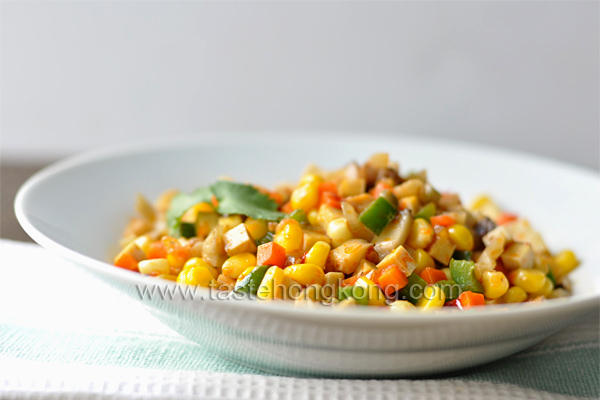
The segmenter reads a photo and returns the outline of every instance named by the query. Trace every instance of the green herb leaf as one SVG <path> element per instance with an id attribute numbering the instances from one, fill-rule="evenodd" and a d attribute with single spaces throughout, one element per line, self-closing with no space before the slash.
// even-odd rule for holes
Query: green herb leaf
<path id="1" fill-rule="evenodd" d="M 208 187 L 200 188 L 189 194 L 181 193 L 175 195 L 171 201 L 169 209 L 166 214 L 167 224 L 169 231 L 169 235 L 176 237 L 178 237 L 180 233 L 179 229 L 181 222 L 181 218 L 186 211 L 196 204 L 203 202 L 211 202 L 212 192 L 209 186 Z"/>
<path id="2" fill-rule="evenodd" d="M 217 199 L 219 203 L 217 211 L 221 214 L 240 214 L 248 216 L 254 219 L 259 219 L 271 221 L 276 221 L 284 218 L 286 214 L 277 211 L 278 204 L 267 195 L 260 192 L 252 186 L 243 184 L 226 181 L 219 181 L 210 187 Z"/>

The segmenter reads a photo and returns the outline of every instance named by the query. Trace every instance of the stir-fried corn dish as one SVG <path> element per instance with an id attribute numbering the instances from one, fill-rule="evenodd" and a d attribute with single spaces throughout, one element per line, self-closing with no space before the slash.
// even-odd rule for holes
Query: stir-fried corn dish
<path id="1" fill-rule="evenodd" d="M 361 165 L 354 162 L 338 170 L 326 171 L 310 165 L 296 185 L 285 184 L 271 190 L 256 185 L 236 183 L 227 178 L 188 194 L 172 190 L 163 193 L 153 205 L 139 194 L 136 206 L 137 214 L 127 225 L 114 266 L 187 285 L 206 287 L 260 300 L 290 300 L 307 305 L 320 303 L 337 307 L 354 306 L 379 306 L 401 311 L 416 308 L 432 310 L 444 307 L 456 307 L 462 310 L 496 304 L 534 302 L 569 296 L 571 288 L 567 276 L 579 263 L 570 249 L 551 255 L 539 233 L 534 231 L 526 219 L 503 211 L 488 197 L 482 195 L 465 208 L 457 194 L 437 191 L 429 182 L 425 171 L 400 174 L 398 164 L 390 161 L 386 153 L 377 153 Z"/>

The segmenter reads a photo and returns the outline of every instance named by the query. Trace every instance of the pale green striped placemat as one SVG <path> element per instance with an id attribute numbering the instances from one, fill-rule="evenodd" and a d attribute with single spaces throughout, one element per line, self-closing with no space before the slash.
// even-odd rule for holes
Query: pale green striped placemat
<path id="1" fill-rule="evenodd" d="M 7 397 L 32 398 L 51 393 L 96 398 L 106 395 L 113 397 L 204 398 L 276 398 L 282 396 L 292 398 L 374 398 L 391 395 L 409 398 L 546 398 L 550 399 L 567 397 L 598 398 L 600 394 L 599 318 L 595 316 L 565 329 L 532 348 L 500 361 L 455 374 L 416 380 L 346 380 L 287 378 L 273 376 L 217 357 L 162 325 L 136 303 L 77 267 L 34 245 L 1 240 L 0 248 L 0 388 Z"/>

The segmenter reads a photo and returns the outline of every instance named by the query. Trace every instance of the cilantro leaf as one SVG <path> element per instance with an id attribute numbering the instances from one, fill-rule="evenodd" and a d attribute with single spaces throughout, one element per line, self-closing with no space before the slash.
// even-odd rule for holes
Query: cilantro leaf
<path id="1" fill-rule="evenodd" d="M 267 195 L 259 192 L 254 186 L 226 181 L 218 181 L 210 187 L 219 202 L 218 208 L 218 212 L 222 214 L 240 214 L 248 216 L 254 219 L 259 219 L 271 221 L 276 221 L 284 218 L 286 214 L 277 211 L 278 204 Z"/>
<path id="2" fill-rule="evenodd" d="M 179 229 L 181 222 L 181 218 L 186 211 L 196 204 L 203 202 L 211 202 L 212 192 L 210 187 L 204 187 L 196 190 L 189 194 L 183 193 L 179 193 L 172 198 L 169 208 L 166 214 L 167 224 L 170 236 L 179 237 Z"/>

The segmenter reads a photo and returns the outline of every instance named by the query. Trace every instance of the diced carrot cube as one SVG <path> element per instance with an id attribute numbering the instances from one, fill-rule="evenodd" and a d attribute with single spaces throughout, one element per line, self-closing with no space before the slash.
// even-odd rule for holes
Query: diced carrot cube
<path id="1" fill-rule="evenodd" d="M 285 267 L 286 259 L 286 252 L 284 248 L 280 245 L 274 242 L 270 242 L 265 244 L 260 245 L 257 250 L 257 265 L 272 266 L 277 266 L 281 268 Z"/>
<path id="2" fill-rule="evenodd" d="M 427 267 L 420 273 L 421 278 L 425 280 L 428 284 L 433 284 L 439 281 L 447 279 L 446 275 L 444 271 L 433 268 Z"/>
<path id="3" fill-rule="evenodd" d="M 166 258 L 167 254 L 166 249 L 163 242 L 162 241 L 158 241 L 151 244 L 150 244 L 149 248 L 148 255 L 147 254 L 148 259 L 165 258 Z"/>
<path id="4" fill-rule="evenodd" d="M 127 269 L 133 271 L 139 272 L 137 260 L 131 255 L 126 253 L 123 253 L 119 255 L 119 256 L 115 261 L 114 265 L 121 268 Z"/>
<path id="5" fill-rule="evenodd" d="M 320 202 L 321 204 L 325 204 L 330 206 L 334 208 L 341 209 L 341 198 L 337 194 L 330 192 L 323 192 L 321 195 Z"/>
<path id="6" fill-rule="evenodd" d="M 474 306 L 481 306 L 485 305 L 484 295 L 479 293 L 475 293 L 471 291 L 466 291 L 461 293 L 457 300 L 457 304 L 459 308 L 463 310 L 468 309 Z"/>
<path id="7" fill-rule="evenodd" d="M 430 218 L 431 225 L 433 226 L 437 225 L 447 227 L 454 225 L 456 223 L 455 219 L 448 215 L 437 215 L 439 216 L 434 216 Z"/>
<path id="8" fill-rule="evenodd" d="M 337 186 L 332 182 L 324 182 L 319 184 L 319 193 L 323 193 L 327 192 L 332 193 L 337 195 L 338 194 L 337 190 Z"/>
<path id="9" fill-rule="evenodd" d="M 404 287 L 408 284 L 408 280 L 406 276 L 400 270 L 396 265 L 390 265 L 382 270 L 380 275 L 378 279 L 378 283 L 383 290 L 385 294 L 389 296 L 398 290 Z"/>
<path id="10" fill-rule="evenodd" d="M 341 285 L 342 283 L 342 287 L 351 286 L 355 285 L 357 281 L 359 278 L 358 274 L 357 276 L 355 276 L 342 280 Z"/>
<path id="11" fill-rule="evenodd" d="M 497 222 L 498 225 L 503 225 L 512 221 L 516 220 L 518 217 L 517 215 L 510 213 L 501 213 L 498 217 L 496 222 Z"/>
<path id="12" fill-rule="evenodd" d="M 390 190 L 393 188 L 392 187 L 383 182 L 379 182 L 372 190 L 371 193 L 374 198 L 378 198 L 383 191 L 386 190 Z"/>

